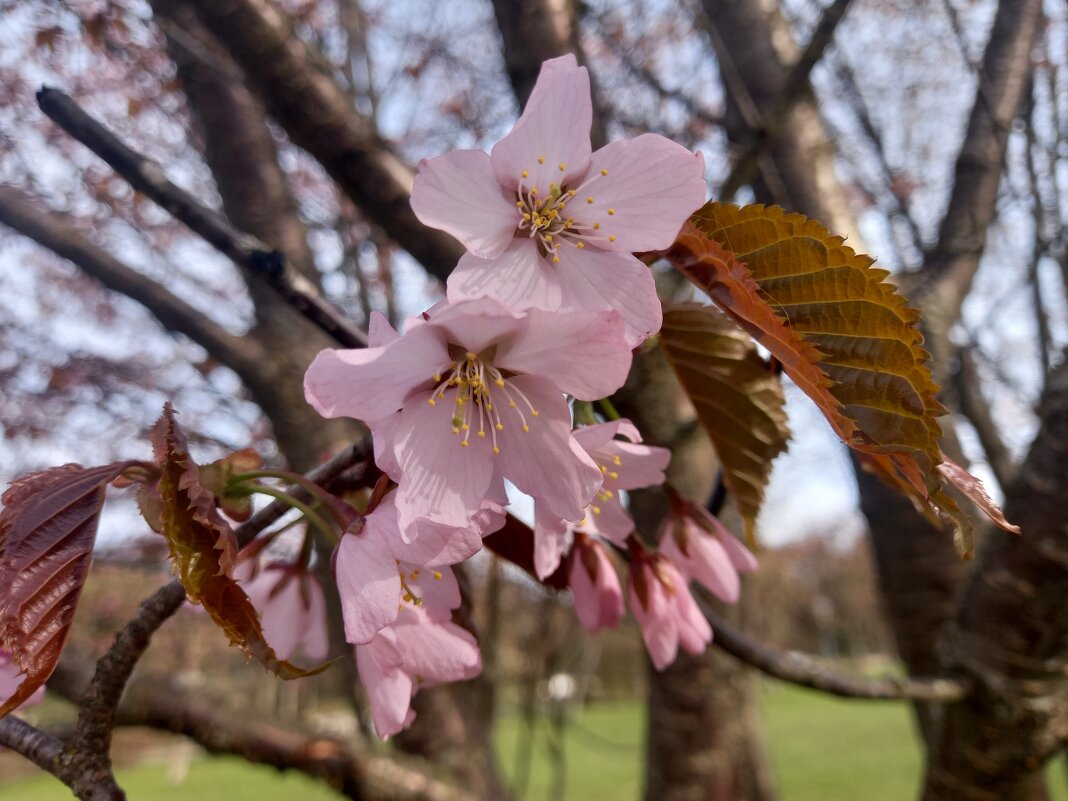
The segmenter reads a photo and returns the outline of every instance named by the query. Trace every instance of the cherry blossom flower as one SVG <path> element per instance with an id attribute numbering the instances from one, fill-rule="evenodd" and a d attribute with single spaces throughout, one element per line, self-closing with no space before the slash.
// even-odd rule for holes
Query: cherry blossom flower
<path id="1" fill-rule="evenodd" d="M 4 704 L 18 689 L 26 678 L 17 664 L 13 661 L 9 652 L 4 650 L 0 649 L 0 705 Z M 43 700 L 45 690 L 42 686 L 18 708 L 23 709 L 38 704 Z"/>
<path id="2" fill-rule="evenodd" d="M 665 470 L 670 460 L 670 450 L 660 447 L 643 445 L 640 433 L 630 420 L 623 419 L 579 428 L 573 434 L 574 441 L 596 462 L 605 480 L 585 512 L 584 519 L 574 524 L 556 517 L 539 502 L 535 502 L 535 568 L 537 576 L 542 579 L 556 571 L 576 532 L 601 536 L 623 547 L 634 528 L 633 520 L 623 508 L 619 492 L 659 485 L 665 481 Z"/>
<path id="3" fill-rule="evenodd" d="M 424 321 L 385 344 L 360 350 L 325 350 L 318 355 L 305 376 L 305 394 L 311 404 L 326 417 L 347 416 L 365 420 L 374 434 L 377 464 L 399 483 L 396 500 L 400 528 L 405 539 L 415 538 L 419 521 L 455 528 L 466 528 L 491 488 L 507 478 L 521 490 L 542 501 L 561 519 L 578 520 L 603 480 L 598 467 L 571 439 L 571 419 L 564 392 L 584 400 L 605 397 L 623 384 L 632 358 L 622 336 L 622 321 L 615 312 L 552 312 L 536 309 L 518 312 L 490 299 L 441 304 L 424 315 Z M 389 338 L 378 331 L 378 342 Z"/>
<path id="4" fill-rule="evenodd" d="M 624 612 L 623 596 L 617 573 L 603 545 L 580 533 L 576 537 L 570 558 L 569 581 L 573 596 L 576 614 L 582 626 L 591 634 L 602 628 L 611 628 L 617 625 Z"/>
<path id="5" fill-rule="evenodd" d="M 420 526 L 419 536 L 407 543 L 400 535 L 394 492 L 387 496 L 375 510 L 367 515 L 359 531 L 346 533 L 342 538 L 336 554 L 335 565 L 347 640 L 354 644 L 366 644 L 398 618 L 398 597 L 404 602 L 444 609 L 446 613 L 459 603 L 459 591 L 451 572 L 444 567 L 466 560 L 481 548 L 481 536 L 503 525 L 503 514 L 485 508 L 470 527 L 463 529 L 445 529 L 424 524 Z"/>
<path id="6" fill-rule="evenodd" d="M 661 671 L 675 660 L 679 646 L 693 654 L 701 653 L 712 639 L 712 630 L 689 590 L 688 581 L 672 562 L 660 555 L 650 555 L 632 547 L 632 559 L 628 581 L 628 596 L 631 609 L 640 626 L 646 647 L 655 668 Z"/>
<path id="7" fill-rule="evenodd" d="M 732 603 L 737 601 L 740 591 L 739 572 L 750 572 L 756 569 L 757 561 L 751 552 L 714 516 L 701 506 L 675 497 L 672 501 L 671 508 L 661 527 L 660 536 L 660 551 L 676 565 L 687 578 L 697 581 L 722 600 Z"/>
<path id="8" fill-rule="evenodd" d="M 235 569 L 235 577 L 241 581 L 242 587 L 259 613 L 265 638 L 280 659 L 288 659 L 298 650 L 311 659 L 318 661 L 325 660 L 329 653 L 329 645 L 325 599 L 322 588 L 315 576 L 303 568 L 282 564 L 269 564 L 254 572 L 251 560 L 243 560 Z"/>
<path id="9" fill-rule="evenodd" d="M 702 157 L 654 133 L 611 143 L 591 154 L 590 132 L 592 112 L 588 71 L 571 54 L 545 62 L 525 109 L 512 131 L 493 147 L 490 155 L 478 150 L 459 150 L 421 162 L 413 187 L 411 205 L 421 222 L 454 235 L 468 249 L 448 281 L 448 298 L 453 301 L 488 296 L 512 306 L 575 309 L 616 309 L 624 318 L 628 343 L 633 347 L 660 328 L 662 316 L 651 273 L 632 253 L 665 249 L 672 244 L 683 222 L 706 200 Z"/>
<path id="10" fill-rule="evenodd" d="M 394 597 L 393 603 L 400 606 L 396 619 L 377 633 L 368 643 L 355 646 L 358 671 L 369 699 L 376 732 L 384 739 L 396 734 L 412 722 L 414 715 L 410 707 L 412 697 L 421 689 L 445 682 L 470 679 L 481 673 L 481 658 L 476 641 L 470 633 L 450 620 L 451 610 L 460 604 L 459 591 L 450 567 L 439 571 L 408 574 L 402 595 Z"/>

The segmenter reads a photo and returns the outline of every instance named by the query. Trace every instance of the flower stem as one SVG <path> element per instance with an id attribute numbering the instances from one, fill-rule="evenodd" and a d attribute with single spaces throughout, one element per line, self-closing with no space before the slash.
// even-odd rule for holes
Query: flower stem
<path id="1" fill-rule="evenodd" d="M 282 490 L 264 485 L 257 484 L 241 486 L 234 490 L 246 494 L 260 494 L 269 496 L 277 499 L 301 513 L 309 522 L 323 532 L 330 542 L 337 544 L 338 538 L 334 530 L 321 515 L 312 508 Z"/>

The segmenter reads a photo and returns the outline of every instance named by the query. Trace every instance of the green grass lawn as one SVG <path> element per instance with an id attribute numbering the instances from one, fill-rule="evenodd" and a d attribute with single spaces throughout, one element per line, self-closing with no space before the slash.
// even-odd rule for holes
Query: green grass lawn
<path id="1" fill-rule="evenodd" d="M 762 691 L 763 720 L 781 801 L 911 801 L 915 798 L 921 758 L 912 736 L 908 710 L 901 704 L 840 701 L 813 692 L 767 683 Z M 635 801 L 640 798 L 643 724 L 640 704 L 625 703 L 591 707 L 569 728 L 565 737 L 566 771 L 566 801 Z M 248 766 L 235 759 L 205 759 L 194 762 L 186 780 L 176 787 L 167 783 L 162 765 L 150 764 L 119 771 L 119 779 L 133 801 L 331 801 L 337 798 L 326 787 L 299 776 Z M 536 731 L 525 801 L 552 801 L 548 726 L 543 720 Z M 70 792 L 52 778 L 43 776 L 0 788 L 0 801 L 68 801 Z M 520 719 L 505 716 L 500 725 L 499 752 L 503 769 L 514 780 L 519 745 L 526 740 Z M 1051 784 L 1056 801 L 1068 801 L 1062 762 L 1050 768 Z"/>

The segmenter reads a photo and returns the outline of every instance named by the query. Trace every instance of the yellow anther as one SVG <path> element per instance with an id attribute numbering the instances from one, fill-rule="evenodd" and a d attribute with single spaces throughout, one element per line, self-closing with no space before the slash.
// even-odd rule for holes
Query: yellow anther
<path id="1" fill-rule="evenodd" d="M 545 240 L 550 242 L 553 240 L 553 236 L 551 235 L 546 235 L 545 238 Z"/>
<path id="2" fill-rule="evenodd" d="M 531 431 L 530 430 L 529 426 L 525 424 L 522 427 L 522 431 L 527 432 Z"/>
<path id="3" fill-rule="evenodd" d="M 608 175 L 608 171 L 606 168 L 602 168 L 600 172 L 601 176 L 606 176 Z"/>
<path id="4" fill-rule="evenodd" d="M 531 196 L 536 196 L 538 193 L 538 189 L 537 187 L 533 187 L 530 191 Z"/>
<path id="5" fill-rule="evenodd" d="M 537 160 L 539 164 L 544 164 L 545 162 L 545 157 L 540 155 L 537 159 Z"/>
<path id="6" fill-rule="evenodd" d="M 554 255 L 553 258 L 552 263 L 554 264 L 559 263 L 560 260 L 558 255 Z"/>
<path id="7" fill-rule="evenodd" d="M 593 204 L 594 200 L 593 196 L 588 196 L 586 200 L 587 204 Z"/>
<path id="8" fill-rule="evenodd" d="M 499 387 L 504 387 L 505 383 L 503 379 L 496 379 L 494 383 Z"/>
<path id="9" fill-rule="evenodd" d="M 477 358 L 477 354 L 470 351 L 466 353 L 466 356 L 469 361 L 473 361 Z"/>
<path id="10" fill-rule="evenodd" d="M 478 436 L 479 438 L 483 438 L 486 436 L 484 431 L 480 431 L 478 432 Z"/>
<path id="11" fill-rule="evenodd" d="M 617 466 L 621 465 L 621 458 L 617 455 L 613 455 L 612 458 L 613 463 Z"/>
<path id="12" fill-rule="evenodd" d="M 469 424 L 464 423 L 461 427 L 461 430 L 466 431 L 468 431 L 470 427 Z"/>
<path id="13" fill-rule="evenodd" d="M 494 446 L 492 450 L 493 454 L 496 455 L 500 454 L 500 448 L 496 446 Z"/>
<path id="14" fill-rule="evenodd" d="M 590 507 L 594 514 L 599 514 L 602 512 L 601 511 L 600 507 L 596 506 L 592 506 Z"/>
<path id="15" fill-rule="evenodd" d="M 458 435 L 459 431 L 460 430 L 456 427 L 454 427 L 452 428 L 452 432 L 454 435 Z"/>
<path id="16" fill-rule="evenodd" d="M 577 243 L 576 246 L 578 249 L 584 249 L 584 243 L 580 241 L 580 242 Z"/>
<path id="17" fill-rule="evenodd" d="M 486 405 L 486 409 L 487 411 L 491 411 L 493 410 L 493 406 L 492 403 L 487 403 Z"/>
<path id="18" fill-rule="evenodd" d="M 609 208 L 607 211 L 607 212 L 610 216 L 615 214 L 615 212 L 614 208 Z"/>
<path id="19" fill-rule="evenodd" d="M 437 372 L 434 376 L 434 380 L 437 382 L 441 382 L 441 375 Z"/>
<path id="20" fill-rule="evenodd" d="M 593 228 L 594 230 L 598 230 L 600 227 L 599 221 L 598 223 L 593 223 Z"/>
<path id="21" fill-rule="evenodd" d="M 562 162 L 558 165 L 558 169 L 562 172 L 566 170 L 566 163 Z"/>
<path id="22" fill-rule="evenodd" d="M 611 479 L 618 479 L 619 475 L 618 472 L 613 471 L 608 474 Z"/>
<path id="23" fill-rule="evenodd" d="M 503 424 L 499 423 L 498 422 L 495 426 L 496 430 L 500 431 L 504 429 L 504 428 Z"/>
<path id="24" fill-rule="evenodd" d="M 608 471 L 606 466 L 602 465 L 599 466 L 601 472 L 603 473 L 607 473 Z"/>
<path id="25" fill-rule="evenodd" d="M 532 408 L 531 413 L 533 417 L 538 417 L 540 413 L 536 410 Z"/>
<path id="26" fill-rule="evenodd" d="M 609 241 L 611 242 L 615 242 L 616 241 L 616 237 L 614 235 L 610 235 L 609 237 Z"/>
<path id="27" fill-rule="evenodd" d="M 436 400 L 432 397 L 428 399 L 428 405 L 433 406 L 437 405 L 436 404 Z"/>
<path id="28" fill-rule="evenodd" d="M 439 580 L 442 579 L 443 575 L 442 573 L 438 571 L 434 571 L 433 574 L 435 580 Z"/>
<path id="29" fill-rule="evenodd" d="M 516 402 L 513 400 L 509 400 L 508 404 L 509 408 L 516 408 Z"/>
<path id="30" fill-rule="evenodd" d="M 523 178 L 527 178 L 529 177 L 529 173 L 527 170 L 523 170 L 521 174 Z"/>
<path id="31" fill-rule="evenodd" d="M 469 442 L 465 440 L 464 440 L 460 443 L 462 447 L 469 447 Z"/>

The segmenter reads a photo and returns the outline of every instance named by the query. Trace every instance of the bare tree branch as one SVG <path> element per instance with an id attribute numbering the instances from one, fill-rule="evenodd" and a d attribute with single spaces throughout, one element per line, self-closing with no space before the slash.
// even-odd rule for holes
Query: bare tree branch
<path id="1" fill-rule="evenodd" d="M 1010 453 L 1001 436 L 997 425 L 992 415 L 989 403 L 983 395 L 981 380 L 972 345 L 958 349 L 958 362 L 959 368 L 954 382 L 959 408 L 975 429 L 987 458 L 988 463 L 1002 489 L 1009 486 L 1016 468 Z"/>
<path id="2" fill-rule="evenodd" d="M 111 166 L 136 189 L 150 198 L 242 268 L 255 276 L 262 276 L 294 306 L 341 344 L 352 348 L 366 346 L 366 336 L 319 295 L 314 285 L 304 276 L 288 265 L 284 254 L 269 247 L 250 235 L 237 230 L 221 215 L 204 206 L 188 193 L 167 179 L 161 167 L 128 147 L 100 123 L 87 114 L 68 96 L 58 90 L 46 87 L 36 94 L 42 111 Z"/>
<path id="3" fill-rule="evenodd" d="M 824 12 L 802 53 L 787 75 L 780 95 L 771 111 L 762 116 L 758 125 L 752 130 L 744 151 L 736 160 L 720 191 L 722 198 L 732 198 L 740 187 L 752 181 L 758 168 L 759 161 L 772 138 L 776 136 L 786 122 L 796 103 L 811 90 L 809 80 L 812 70 L 822 57 L 825 50 L 832 42 L 836 28 L 848 9 L 851 0 L 835 0 Z"/>
<path id="4" fill-rule="evenodd" d="M 110 289 L 133 299 L 150 311 L 167 331 L 185 335 L 205 348 L 216 358 L 241 375 L 264 355 L 255 343 L 229 333 L 220 325 L 158 284 L 115 258 L 63 221 L 59 216 L 38 210 L 26 196 L 14 188 L 0 187 L 0 222 L 69 260 Z"/>
<path id="5" fill-rule="evenodd" d="M 966 684 L 951 678 L 888 678 L 876 679 L 844 674 L 820 664 L 809 656 L 795 652 L 783 652 L 752 639 L 734 627 L 714 610 L 706 599 L 702 599 L 701 607 L 715 634 L 713 643 L 742 662 L 774 678 L 840 697 L 875 700 L 906 700 L 939 703 L 955 703 L 966 697 L 969 689 Z"/>
<path id="6" fill-rule="evenodd" d="M 63 743 L 55 736 L 40 730 L 13 715 L 0 719 L 0 745 L 20 754 L 47 772 L 59 778 L 60 770 L 58 766 L 58 760 L 63 748 Z"/>
<path id="7" fill-rule="evenodd" d="M 314 156 L 370 221 L 379 226 L 437 278 L 444 281 L 464 251 L 449 235 L 422 226 L 408 205 L 413 177 L 410 169 L 389 147 L 353 105 L 352 100 L 323 67 L 323 58 L 296 36 L 290 22 L 270 0 L 186 0 L 197 12 L 256 87 L 267 108 L 293 141 Z"/>

